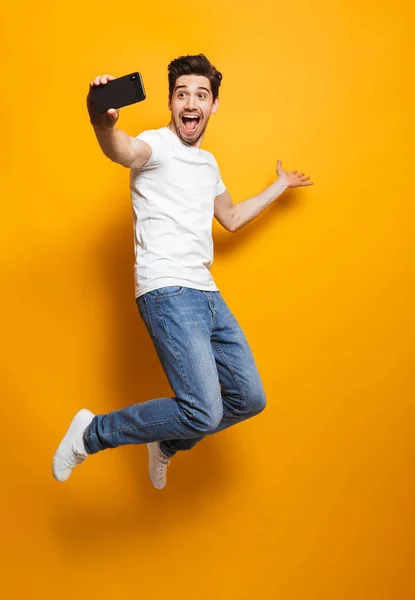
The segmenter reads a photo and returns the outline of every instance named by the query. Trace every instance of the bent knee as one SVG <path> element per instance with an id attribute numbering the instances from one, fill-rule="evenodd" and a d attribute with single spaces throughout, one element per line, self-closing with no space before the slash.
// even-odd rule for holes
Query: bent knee
<path id="1" fill-rule="evenodd" d="M 252 416 L 256 415 L 260 413 L 265 409 L 266 405 L 266 398 L 265 393 L 261 391 L 257 391 L 249 397 L 246 407 L 249 412 Z"/>
<path id="2" fill-rule="evenodd" d="M 222 420 L 223 414 L 223 410 L 219 410 L 209 413 L 203 413 L 195 411 L 191 424 L 192 428 L 198 433 L 202 435 L 207 435 L 214 432 L 217 428 Z"/>

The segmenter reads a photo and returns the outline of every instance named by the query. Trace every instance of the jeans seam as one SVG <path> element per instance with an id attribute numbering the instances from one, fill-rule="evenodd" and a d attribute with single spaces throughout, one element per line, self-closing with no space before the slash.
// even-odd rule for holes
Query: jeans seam
<path id="1" fill-rule="evenodd" d="M 106 433 L 106 436 L 111 436 L 116 435 L 120 433 L 127 433 L 135 430 L 142 429 L 149 427 L 174 423 L 183 423 L 183 421 L 179 419 L 164 421 L 160 421 L 149 424 L 148 425 L 136 426 L 126 429 L 121 429 L 114 431 L 110 433 Z M 96 432 L 92 434 L 84 437 L 88 440 L 97 435 Z"/>
<path id="2" fill-rule="evenodd" d="M 155 337 L 153 325 L 151 320 L 151 316 L 146 297 L 144 297 L 144 302 L 147 315 L 149 323 L 151 335 L 152 335 L 153 339 L 155 339 Z"/>
<path id="3" fill-rule="evenodd" d="M 172 339 L 167 328 L 165 321 L 162 314 L 160 310 L 159 311 L 160 306 L 158 302 L 156 302 L 156 309 L 163 327 L 169 340 L 170 346 L 177 362 L 180 370 L 185 387 L 189 399 L 191 414 L 190 419 L 193 420 L 194 416 L 194 404 L 192 401 L 192 397 L 190 392 L 188 383 L 182 363 L 178 354 L 177 355 L 175 344 Z"/>
<path id="4" fill-rule="evenodd" d="M 225 411 L 223 412 L 223 416 L 222 418 L 227 415 L 234 414 L 239 410 L 241 409 L 234 409 L 236 410 L 231 410 Z"/>
<path id="5" fill-rule="evenodd" d="M 234 371 L 226 357 L 226 356 L 223 352 L 218 344 L 213 340 L 212 339 L 212 344 L 213 344 L 220 355 L 221 355 L 234 379 L 235 382 L 239 390 L 242 401 L 241 402 L 241 406 L 240 406 L 242 409 L 246 407 L 247 403 L 247 401 L 244 395 L 238 378 L 235 371 Z"/>

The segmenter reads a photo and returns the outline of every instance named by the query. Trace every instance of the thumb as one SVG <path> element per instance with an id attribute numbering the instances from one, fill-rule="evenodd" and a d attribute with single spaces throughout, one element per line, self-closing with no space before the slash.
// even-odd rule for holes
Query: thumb
<path id="1" fill-rule="evenodd" d="M 281 160 L 277 160 L 277 171 L 282 168 L 282 162 Z"/>
<path id="2" fill-rule="evenodd" d="M 117 110 L 115 109 L 109 109 L 107 112 L 108 115 L 112 118 L 116 118 L 117 116 Z"/>

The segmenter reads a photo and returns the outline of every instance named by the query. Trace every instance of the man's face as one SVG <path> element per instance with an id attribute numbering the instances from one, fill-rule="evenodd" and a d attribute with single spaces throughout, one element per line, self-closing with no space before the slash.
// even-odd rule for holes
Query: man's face
<path id="1" fill-rule="evenodd" d="M 168 106 L 172 113 L 171 126 L 173 130 L 183 142 L 192 145 L 196 145 L 198 141 L 204 133 L 211 114 L 216 112 L 219 102 L 218 97 L 214 103 L 209 78 L 197 75 L 184 75 L 177 78 L 173 92 Z"/>

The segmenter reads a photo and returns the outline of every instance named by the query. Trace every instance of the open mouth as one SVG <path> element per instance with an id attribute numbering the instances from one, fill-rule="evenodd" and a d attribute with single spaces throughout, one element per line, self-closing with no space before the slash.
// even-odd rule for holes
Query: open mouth
<path id="1" fill-rule="evenodd" d="M 193 115 L 184 115 L 181 119 L 184 126 L 185 131 L 189 133 L 191 133 L 195 132 L 198 127 L 200 120 L 199 116 Z"/>

